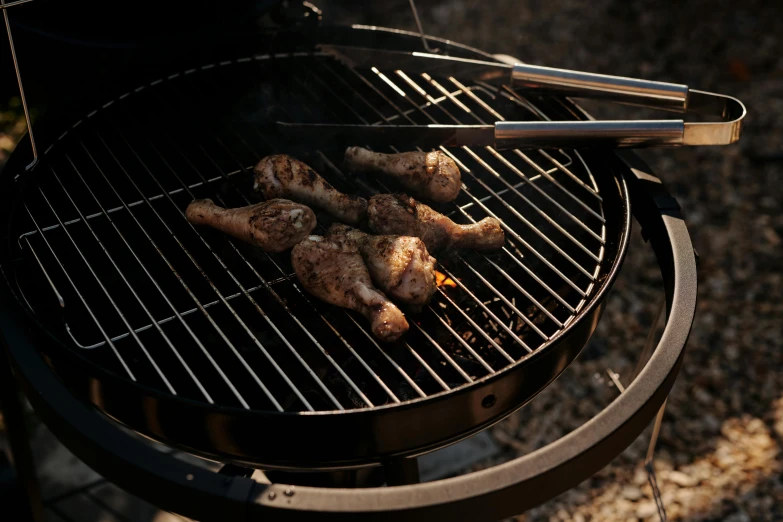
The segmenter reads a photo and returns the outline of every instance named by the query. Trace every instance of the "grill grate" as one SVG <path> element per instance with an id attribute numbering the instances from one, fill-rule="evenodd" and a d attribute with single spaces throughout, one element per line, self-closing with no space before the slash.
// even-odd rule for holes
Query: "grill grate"
<path id="1" fill-rule="evenodd" d="M 224 206 L 239 206 L 258 201 L 251 191 L 252 164 L 272 152 L 291 152 L 310 164 L 340 190 L 366 196 L 397 189 L 373 178 L 351 178 L 340 171 L 340 150 L 311 151 L 281 142 L 273 127 L 275 120 L 358 123 L 483 123 L 496 120 L 541 118 L 546 116 L 515 92 L 478 83 L 467 85 L 454 78 L 412 77 L 401 71 L 354 71 L 320 55 L 296 54 L 250 57 L 183 71 L 126 93 L 79 121 L 49 149 L 23 204 L 27 214 L 18 219 L 19 247 L 35 260 L 19 283 L 33 311 L 90 359 L 131 379 L 177 395 L 211 403 L 281 411 L 324 411 L 374 407 L 425 397 L 462 387 L 520 361 L 562 332 L 585 305 L 600 278 L 606 238 L 601 197 L 589 169 L 577 153 L 459 148 L 443 149 L 462 169 L 464 186 L 456 202 L 435 207 L 459 223 L 471 223 L 490 215 L 500 219 L 507 234 L 506 246 L 498 252 L 454 252 L 437 259 L 444 285 L 420 315 L 409 315 L 412 330 L 398 343 L 382 346 L 373 338 L 361 317 L 313 299 L 298 286 L 287 254 L 268 254 L 212 231 L 193 228 L 182 215 L 191 199 L 209 197 Z M 46 312 L 47 284 L 64 302 L 62 318 Z M 319 213 L 319 232 L 328 227 L 329 217 Z"/>

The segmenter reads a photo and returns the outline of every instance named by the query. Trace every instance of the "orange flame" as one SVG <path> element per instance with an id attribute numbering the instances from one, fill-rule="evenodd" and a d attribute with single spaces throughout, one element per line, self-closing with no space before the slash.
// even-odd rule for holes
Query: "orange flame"
<path id="1" fill-rule="evenodd" d="M 448 277 L 444 274 L 436 270 L 434 271 L 435 275 L 436 283 L 438 287 L 444 286 L 453 287 L 457 287 L 457 285 L 452 279 Z"/>

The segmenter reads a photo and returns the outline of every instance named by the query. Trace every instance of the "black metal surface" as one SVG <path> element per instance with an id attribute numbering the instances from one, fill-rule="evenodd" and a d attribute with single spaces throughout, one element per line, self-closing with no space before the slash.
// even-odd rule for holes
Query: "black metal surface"
<path id="1" fill-rule="evenodd" d="M 620 453 L 653 419 L 675 379 L 694 316 L 696 299 L 696 270 L 692 244 L 676 203 L 660 182 L 633 154 L 623 154 L 623 159 L 632 170 L 630 185 L 634 200 L 635 216 L 644 229 L 661 266 L 667 301 L 667 320 L 661 340 L 643 371 L 612 404 L 593 419 L 555 443 L 506 464 L 480 472 L 423 485 L 361 490 L 293 487 L 286 484 L 260 485 L 248 479 L 215 474 L 165 455 L 118 430 L 116 426 L 75 398 L 53 374 L 35 349 L 44 334 L 14 303 L 6 285 L 0 288 L 0 330 L 8 342 L 10 352 L 31 402 L 48 427 L 81 459 L 121 487 L 165 509 L 204 520 L 254 520 L 270 518 L 277 520 L 412 520 L 489 520 L 517 514 L 558 494 L 593 474 Z"/>
<path id="2" fill-rule="evenodd" d="M 342 62 L 352 67 L 376 67 L 383 70 L 401 70 L 415 74 L 427 73 L 432 76 L 442 77 L 455 76 L 462 78 L 470 78 L 487 81 L 510 82 L 512 78 L 511 74 L 513 69 L 511 65 L 493 60 L 487 60 L 471 58 L 456 58 L 441 54 L 423 53 L 418 50 L 411 52 L 401 52 L 396 50 L 362 47 L 350 45 L 323 45 L 318 47 L 328 54 L 334 56 Z"/>
<path id="3" fill-rule="evenodd" d="M 517 363 L 489 361 L 493 369 L 460 386 L 458 368 L 473 373 L 478 365 L 465 356 L 451 369 L 431 337 L 439 338 L 435 316 L 409 337 L 410 344 L 388 348 L 412 376 L 420 369 L 423 398 L 405 396 L 408 385 L 393 389 L 403 403 L 378 401 L 383 394 L 370 380 L 360 387 L 373 404 L 355 405 L 344 380 L 329 380 L 328 365 L 301 331 L 295 334 L 285 312 L 296 302 L 328 319 L 363 357 L 375 347 L 348 315 L 297 297 L 287 270 L 275 274 L 276 261 L 225 242 L 223 238 L 205 231 L 206 243 L 171 216 L 210 186 L 208 194 L 232 205 L 244 204 L 249 196 L 247 175 L 225 175 L 248 166 L 269 149 L 267 129 L 251 127 L 267 107 L 247 95 L 266 96 L 264 85 L 250 85 L 261 66 L 262 76 L 291 87 L 289 108 L 308 109 L 307 118 L 317 118 L 319 109 L 347 118 L 361 105 L 342 107 L 334 97 L 340 78 L 324 85 L 321 59 L 298 56 L 294 63 L 284 56 L 261 64 L 251 61 L 209 67 L 208 72 L 182 73 L 116 99 L 113 104 L 86 118 L 57 144 L 46 162 L 29 177 L 12 177 L 24 154 L 14 154 L 3 176 L 4 248 L 0 264 L 17 299 L 49 333 L 38 345 L 62 380 L 81 397 L 128 426 L 165 443 L 203 455 L 270 466 L 339 466 L 377 461 L 388 456 L 414 454 L 455 441 L 485 427 L 519 407 L 563 371 L 591 335 L 602 310 L 600 303 L 624 254 L 629 219 L 622 167 L 600 156 L 589 159 L 606 213 L 606 238 L 599 278 L 577 317 L 545 344 L 526 355 L 517 342 L 501 342 Z M 279 413 L 250 379 L 229 381 L 250 406 L 242 409 L 230 387 L 214 392 L 218 377 L 209 381 L 214 405 L 205 400 L 186 372 L 165 373 L 168 383 L 144 359 L 168 357 L 168 367 L 178 364 L 169 345 L 159 339 L 150 344 L 142 331 L 130 361 L 136 383 L 127 378 L 106 344 L 91 350 L 74 349 L 68 334 L 89 346 L 102 338 L 78 320 L 86 311 L 74 312 L 80 296 L 61 290 L 69 284 L 53 258 L 40 262 L 53 271 L 42 275 L 34 258 L 47 252 L 38 227 L 54 226 L 51 240 L 76 245 L 100 239 L 112 257 L 102 257 L 100 248 L 63 250 L 63 266 L 75 266 L 83 254 L 105 276 L 107 263 L 122 266 L 128 282 L 115 278 L 106 285 L 123 290 L 123 307 L 136 290 L 144 296 L 157 295 L 142 271 L 127 271 L 135 259 L 158 263 L 154 276 L 166 273 L 155 248 L 169 258 L 181 256 L 169 233 L 181 237 L 188 252 L 214 245 L 220 257 L 246 255 L 269 284 L 277 286 L 257 301 L 267 315 L 283 328 L 290 343 L 285 370 L 297 384 L 308 377 L 295 359 L 297 353 L 312 363 L 313 356 L 321 357 L 319 379 L 322 384 L 279 403 L 286 412 Z M 368 38 L 402 46 L 412 45 L 410 36 L 352 30 L 355 39 Z M 268 384 L 275 374 L 251 345 L 238 347 Z M 102 293 L 84 266 L 72 275 L 91 300 Z M 198 321 L 181 321 L 209 346 L 222 342 Z M 335 335 L 324 352 L 343 363 L 353 361 Z M 214 260 L 206 270 L 215 286 L 223 289 L 230 283 Z M 446 267 L 463 278 L 475 277 L 458 259 L 443 259 Z M 201 158 L 182 187 L 176 165 L 191 164 Z M 326 151 L 319 170 L 334 177 L 329 162 L 338 163 L 333 151 Z M 479 177 L 467 182 L 472 190 L 488 190 L 492 179 Z M 161 295 L 174 300 L 178 282 L 161 283 Z M 65 303 L 61 309 L 46 279 L 51 275 Z M 199 89 L 182 88 L 189 74 L 200 77 Z M 16 244 L 20 233 L 31 231 L 34 245 Z M 493 269 L 487 258 L 478 258 L 479 276 Z M 532 257 L 532 270 L 545 273 L 544 260 Z M 201 169 L 209 167 L 218 175 L 216 181 L 202 178 Z M 102 323 L 114 337 L 121 319 Z M 97 315 L 111 310 L 111 301 L 94 305 Z M 424 361 L 446 367 L 426 375 Z M 540 313 L 531 317 L 545 330 L 547 318 Z M 181 275 L 195 288 L 199 273 Z M 311 414 L 295 413 L 307 409 L 302 397 L 315 405 Z M 395 383 L 385 376 L 392 370 L 376 370 L 384 383 Z M 115 165 L 108 178 L 100 167 L 108 163 Z M 282 358 L 287 346 L 277 343 L 275 355 Z M 144 310 L 126 314 L 131 321 L 144 316 Z M 227 348 L 211 354 L 216 358 L 231 355 Z M 530 326 L 519 334 L 524 342 L 534 329 Z M 217 100 L 220 114 L 205 113 Z M 133 334 L 115 342 L 133 345 Z M 230 269 L 248 271 L 235 259 Z M 198 256 L 200 264 L 210 257 L 208 249 Z M 63 224 L 75 218 L 80 230 Z M 569 278 L 583 277 L 571 266 Z M 541 276 L 554 287 L 556 276 Z M 302 85 L 320 85 L 316 91 L 302 89 Z M 53 119 L 53 129 L 68 121 Z M 204 360 L 196 373 L 203 378 Z M 361 370 L 356 362 L 346 372 Z M 337 403 L 347 411 L 332 411 Z M 561 314 L 555 304 L 549 313 Z M 160 320 L 159 308 L 150 313 Z M 255 336 L 266 335 L 252 326 Z M 476 208 L 480 200 L 466 200 Z M 331 180 L 346 186 L 339 176 Z M 134 248 L 123 249 L 123 240 Z M 99 219 L 86 217 L 96 211 Z M 279 103 L 279 91 L 271 95 Z M 116 206 L 118 212 L 102 212 Z"/>
<path id="4" fill-rule="evenodd" d="M 30 446 L 31 439 L 21 397 L 21 393 L 11 367 L 11 362 L 5 348 L 2 336 L 0 336 L 0 409 L 4 423 L 8 454 L 15 474 L 15 481 L 0 485 L 5 491 L 3 497 L 6 501 L 2 503 L 5 515 L 24 522 L 44 522 L 44 514 L 41 502 L 40 486 L 35 473 L 35 464 Z M 0 470 L 5 472 L 5 462 L 0 462 Z"/>
<path id="5" fill-rule="evenodd" d="M 156 3 L 153 14 L 133 3 L 118 4 L 89 0 L 76 4 L 54 0 L 37 0 L 11 8 L 8 12 L 29 102 L 39 115 L 66 103 L 102 97 L 122 82 L 130 68 L 153 74 L 156 68 L 174 60 L 188 61 L 188 49 L 216 49 L 251 33 L 259 35 L 260 24 L 270 27 L 272 18 L 279 28 L 292 28 L 295 24 L 287 12 L 294 13 L 299 3 L 299 23 L 317 21 L 315 16 L 302 17 L 303 9 L 302 2 L 282 2 L 278 0 L 254 0 L 238 2 L 229 10 L 212 2 L 171 0 Z M 18 94 L 13 66 L 0 67 L 0 95 L 5 100 Z M 276 39 L 272 33 L 263 33 L 258 37 L 268 40 Z M 313 32 L 314 26 L 307 26 L 307 31 Z M 148 49 L 158 49 L 151 54 Z M 6 46 L 4 35 L 1 39 Z"/>
<path id="6" fill-rule="evenodd" d="M 423 148 L 452 147 L 464 145 L 480 147 L 495 145 L 495 125 L 447 125 L 431 126 L 409 125 L 373 125 L 302 123 L 278 122 L 279 130 L 289 139 L 305 140 L 317 146 L 329 146 L 342 145 L 360 142 L 373 147 L 384 147 L 393 146 L 403 148 L 409 148 L 418 146 Z"/>
<path id="7" fill-rule="evenodd" d="M 397 486 L 415 484 L 420 483 L 419 466 L 416 458 L 401 457 L 403 458 L 394 458 L 384 461 L 383 465 L 386 484 L 389 486 Z"/>

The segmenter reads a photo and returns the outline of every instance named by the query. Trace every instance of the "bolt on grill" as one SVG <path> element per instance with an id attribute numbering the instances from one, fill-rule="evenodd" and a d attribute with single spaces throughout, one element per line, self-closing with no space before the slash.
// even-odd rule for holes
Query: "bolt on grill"
<path id="1" fill-rule="evenodd" d="M 250 189 L 253 164 L 269 153 L 290 152 L 311 165 L 341 191 L 366 196 L 398 189 L 382 179 L 348 176 L 340 169 L 341 149 L 308 150 L 307 145 L 284 143 L 274 129 L 275 120 L 319 122 L 445 124 L 546 118 L 536 107 L 510 89 L 395 71 L 351 70 L 325 56 L 295 53 L 248 57 L 187 70 L 151 82 L 118 97 L 76 123 L 48 152 L 23 205 L 25 211 L 16 224 L 20 247 L 33 261 L 20 277 L 20 287 L 35 315 L 85 356 L 120 375 L 162 391 L 210 403 L 273 411 L 328 411 L 375 407 L 429 397 L 465 386 L 519 362 L 557 336 L 577 316 L 601 278 L 606 235 L 601 196 L 592 174 L 576 151 L 496 151 L 490 147 L 442 149 L 461 166 L 464 186 L 456 202 L 434 207 L 457 222 L 471 223 L 491 215 L 501 220 L 508 239 L 498 252 L 463 251 L 440 254 L 437 267 L 444 284 L 420 314 L 409 314 L 410 332 L 391 346 L 375 341 L 361 317 L 324 303 L 304 292 L 293 274 L 288 254 L 265 253 L 214 231 L 192 227 L 182 215 L 191 199 L 209 197 L 228 208 L 258 201 Z M 52 290 L 62 304 L 60 314 L 47 306 Z M 319 213 L 319 234 L 328 227 L 329 217 Z"/>

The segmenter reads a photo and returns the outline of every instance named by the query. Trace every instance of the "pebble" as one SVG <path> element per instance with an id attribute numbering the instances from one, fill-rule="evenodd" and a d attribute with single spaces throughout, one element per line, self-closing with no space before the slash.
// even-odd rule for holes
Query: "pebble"
<path id="1" fill-rule="evenodd" d="M 704 405 L 708 405 L 714 401 L 713 396 L 708 392 L 702 388 L 695 388 L 693 393 L 696 400 L 700 403 Z"/>
<path id="2" fill-rule="evenodd" d="M 621 494 L 623 498 L 634 501 L 640 499 L 643 495 L 642 491 L 637 487 L 631 486 L 627 486 L 622 489 Z"/>
<path id="3" fill-rule="evenodd" d="M 706 431 L 713 433 L 719 432 L 721 425 L 720 421 L 713 415 L 709 414 L 705 414 L 701 419 L 702 424 Z"/>
<path id="4" fill-rule="evenodd" d="M 633 479 L 633 484 L 640 485 L 648 483 L 648 475 L 646 471 L 643 467 L 638 467 L 635 471 Z"/>
<path id="5" fill-rule="evenodd" d="M 678 471 L 673 471 L 668 474 L 667 479 L 668 480 L 677 485 L 683 487 L 688 487 L 696 485 L 699 481 L 697 479 L 682 472 Z"/>
<path id="6" fill-rule="evenodd" d="M 744 511 L 740 511 L 725 518 L 724 522 L 750 522 L 751 520 L 750 516 Z"/>
<path id="7" fill-rule="evenodd" d="M 646 501 L 639 504 L 638 502 L 635 513 L 637 518 L 644 519 L 651 517 L 657 513 L 657 507 L 655 503 L 651 501 Z"/>

